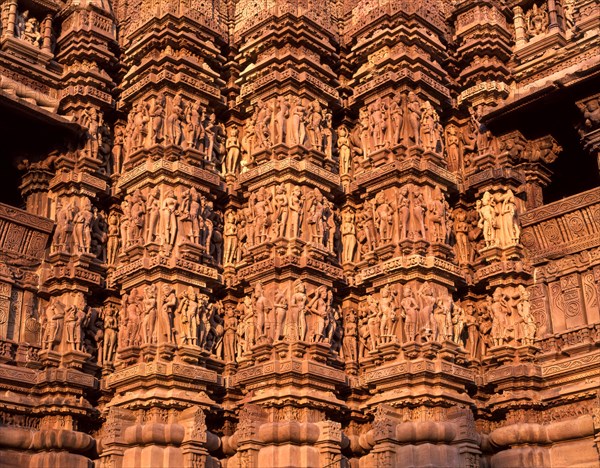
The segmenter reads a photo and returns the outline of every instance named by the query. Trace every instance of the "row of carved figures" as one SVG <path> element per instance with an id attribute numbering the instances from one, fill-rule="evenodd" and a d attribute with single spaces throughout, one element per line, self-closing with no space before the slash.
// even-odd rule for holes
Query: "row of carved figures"
<path id="1" fill-rule="evenodd" d="M 452 213 L 440 187 L 431 188 L 408 184 L 400 188 L 379 192 L 355 211 L 348 208 L 341 211 L 318 189 L 306 190 L 291 184 L 281 184 L 267 188 L 261 188 L 251 194 L 247 206 L 239 210 L 227 210 L 224 217 L 213 207 L 213 202 L 192 187 L 178 189 L 178 196 L 173 188 L 138 190 L 124 197 L 120 213 L 114 209 L 108 216 L 91 205 L 89 198 L 71 199 L 64 197 L 56 202 L 56 227 L 50 251 L 81 254 L 88 253 L 111 265 L 116 264 L 120 253 L 136 246 L 158 244 L 165 255 L 169 255 L 174 247 L 184 244 L 196 244 L 216 262 L 231 265 L 239 263 L 253 247 L 280 239 L 301 239 L 336 256 L 344 263 L 359 261 L 379 247 L 406 240 L 454 244 L 458 263 L 473 261 L 476 250 L 496 246 L 503 248 L 519 244 L 520 230 L 516 198 L 511 190 L 484 193 L 476 205 L 476 211 L 471 213 L 459 208 Z M 474 244 L 482 233 L 482 245 Z"/>
<path id="2" fill-rule="evenodd" d="M 434 288 L 430 283 L 425 282 L 419 285 L 413 284 L 392 288 L 386 285 L 380 291 L 378 295 L 370 295 L 361 303 L 357 314 L 352 311 L 346 315 L 345 340 L 351 339 L 352 334 L 356 336 L 358 347 L 344 345 L 345 349 L 357 351 L 360 358 L 366 357 L 368 352 L 374 352 L 380 344 L 392 342 L 437 342 L 452 341 L 458 345 L 464 346 L 471 357 L 477 359 L 484 358 L 490 348 L 506 345 L 533 345 L 538 327 L 532 314 L 529 293 L 523 286 L 498 288 L 479 305 L 478 310 L 472 302 L 454 302 L 446 291 Z"/>
<path id="3" fill-rule="evenodd" d="M 163 93 L 133 105 L 126 122 L 117 122 L 112 130 L 104 120 L 103 112 L 94 107 L 84 108 L 71 117 L 85 129 L 78 153 L 100 162 L 100 170 L 107 174 L 120 174 L 133 153 L 157 145 L 170 145 L 198 151 L 204 160 L 212 162 L 223 175 L 247 171 L 256 154 L 279 144 L 290 146 L 299 145 L 324 153 L 327 159 L 339 159 L 339 174 L 345 176 L 365 167 L 371 155 L 382 149 L 401 144 L 407 147 L 419 146 L 426 150 L 445 156 L 450 171 L 461 171 L 469 162 L 467 155 L 484 152 L 490 148 L 493 138 L 481 121 L 482 108 L 471 109 L 471 118 L 462 128 L 450 123 L 444 130 L 437 112 L 429 101 L 420 99 L 413 91 L 405 94 L 381 98 L 361 109 L 357 125 L 351 131 L 343 124 L 336 131 L 332 128 L 331 113 L 319 102 L 293 96 L 281 96 L 266 102 L 260 101 L 255 105 L 255 114 L 241 127 L 233 123 L 226 131 L 223 122 L 218 122 L 215 113 L 207 110 L 196 100 L 177 94 L 169 96 Z"/>
<path id="4" fill-rule="evenodd" d="M 138 287 L 123 295 L 120 307 L 111 302 L 102 308 L 87 307 L 82 297 L 74 299 L 51 298 L 40 315 L 41 351 L 77 352 L 97 355 L 99 365 L 117 362 L 121 352 L 146 346 L 170 345 L 174 347 L 190 347 L 204 351 L 228 362 L 239 362 L 250 357 L 256 345 L 298 341 L 324 343 L 344 360 L 353 362 L 366 357 L 384 343 L 439 342 L 452 341 L 465 349 L 472 358 L 480 359 L 486 356 L 491 348 L 508 345 L 533 346 L 538 326 L 531 311 L 530 294 L 524 286 L 496 288 L 493 294 L 477 304 L 471 301 L 455 302 L 445 289 L 427 282 L 383 287 L 378 293 L 368 295 L 360 304 L 357 312 L 351 309 L 342 314 L 335 304 L 332 290 L 324 286 L 310 288 L 301 280 L 295 280 L 290 291 L 285 288 L 265 289 L 261 283 L 256 284 L 252 293 L 239 301 L 237 307 L 230 303 L 211 302 L 208 297 L 190 286 L 178 294 L 173 286 L 165 284 L 159 289 L 155 284 Z"/>

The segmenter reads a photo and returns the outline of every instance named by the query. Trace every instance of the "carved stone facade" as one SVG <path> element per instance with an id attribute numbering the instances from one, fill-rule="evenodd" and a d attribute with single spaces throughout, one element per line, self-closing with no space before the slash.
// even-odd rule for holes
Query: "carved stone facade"
<path id="1" fill-rule="evenodd" d="M 0 466 L 193 467 L 588 467 L 600 464 L 600 162 L 599 27 L 600 5 L 597 0 L 287 0 L 146 1 L 142 0 L 3 0 L 0 4 L 0 134 L 4 147 L 0 176 L 6 188 L 0 209 Z"/>

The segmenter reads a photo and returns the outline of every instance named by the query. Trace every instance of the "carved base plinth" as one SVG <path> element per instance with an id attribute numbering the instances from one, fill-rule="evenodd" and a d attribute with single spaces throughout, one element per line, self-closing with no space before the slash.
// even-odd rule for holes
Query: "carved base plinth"
<path id="1" fill-rule="evenodd" d="M 397 336 L 393 335 L 382 335 L 380 338 L 380 343 L 378 346 L 378 350 L 380 351 L 382 358 L 386 361 L 393 360 L 397 358 L 401 350 L 401 345 L 399 341 Z"/>
<path id="2" fill-rule="evenodd" d="M 177 347 L 175 344 L 171 343 L 163 343 L 158 346 L 158 353 L 159 357 L 163 360 L 170 361 L 173 359 Z"/>
<path id="3" fill-rule="evenodd" d="M 284 359 L 289 355 L 290 351 L 290 343 L 286 341 L 278 341 L 274 343 L 273 348 L 276 356 L 280 359 Z"/>
<path id="4" fill-rule="evenodd" d="M 382 359 L 379 351 L 375 350 L 376 351 L 368 351 L 364 357 L 359 360 L 360 364 L 360 367 L 366 368 L 370 368 L 378 366 L 382 363 Z"/>
<path id="5" fill-rule="evenodd" d="M 104 377 L 110 375 L 115 371 L 115 367 L 113 363 L 111 362 L 107 363 L 104 363 L 102 369 L 102 376 Z"/>
<path id="6" fill-rule="evenodd" d="M 89 171 L 90 173 L 94 173 L 99 169 L 102 164 L 102 160 L 97 158 L 93 158 L 83 152 L 81 152 L 77 163 L 77 167 L 85 171 Z M 86 154 L 86 155 L 82 157 L 83 154 Z"/>
<path id="7" fill-rule="evenodd" d="M 179 253 L 181 257 L 187 260 L 198 262 L 206 261 L 208 259 L 206 253 L 206 248 L 198 244 L 188 242 L 184 242 L 179 245 Z"/>
<path id="8" fill-rule="evenodd" d="M 120 349 L 118 355 L 119 365 L 116 367 L 126 367 L 130 365 L 134 364 L 138 361 L 140 354 L 140 346 L 130 346 Z"/>
<path id="9" fill-rule="evenodd" d="M 378 256 L 381 260 L 386 260 L 392 258 L 395 252 L 396 248 L 396 246 L 392 243 L 390 238 L 390 240 L 384 245 L 382 245 L 376 248 L 375 251 Z"/>
<path id="10" fill-rule="evenodd" d="M 153 360 L 156 356 L 158 346 L 155 344 L 144 344 L 141 348 L 143 361 L 145 362 L 149 362 Z"/>
<path id="11" fill-rule="evenodd" d="M 320 362 L 326 362 L 329 354 L 330 346 L 328 343 L 314 342 L 309 344 L 309 357 L 314 360 Z"/>
<path id="12" fill-rule="evenodd" d="M 482 260 L 489 263 L 501 260 L 502 256 L 502 249 L 497 246 L 491 246 L 489 247 L 485 247 L 479 251 Z"/>
<path id="13" fill-rule="evenodd" d="M 442 167 L 446 167 L 446 162 L 444 158 L 443 158 L 441 154 L 431 151 L 424 151 L 422 157 L 425 161 L 430 161 L 435 164 Z"/>
<path id="14" fill-rule="evenodd" d="M 489 349 L 487 357 L 492 360 L 499 363 L 512 362 L 515 360 L 516 352 L 515 348 L 511 346 L 505 345 L 495 346 Z"/>
<path id="15" fill-rule="evenodd" d="M 516 351 L 517 359 L 522 362 L 532 362 L 535 360 L 535 356 L 540 352 L 540 348 L 532 345 L 527 345 L 517 348 Z"/>
<path id="16" fill-rule="evenodd" d="M 381 148 L 373 152 L 369 155 L 371 162 L 372 167 L 378 167 L 390 162 L 394 161 L 394 156 L 393 152 L 386 148 Z"/>
<path id="17" fill-rule="evenodd" d="M 75 350 L 71 350 L 65 353 L 64 353 L 62 361 L 65 366 L 70 368 L 77 369 L 82 369 L 85 363 L 90 357 L 90 355 L 81 351 Z"/>
<path id="18" fill-rule="evenodd" d="M 345 364 L 345 372 L 351 375 L 357 375 L 359 366 L 357 362 L 353 361 L 346 361 Z"/>
<path id="19" fill-rule="evenodd" d="M 61 357 L 59 353 L 55 351 L 51 350 L 40 350 L 39 355 L 40 360 L 41 364 L 45 367 L 58 367 L 61 361 Z"/>
<path id="20" fill-rule="evenodd" d="M 453 256 L 453 252 L 452 248 L 445 244 L 441 243 L 431 243 L 429 249 L 429 253 L 433 256 L 437 258 L 449 259 Z"/>
<path id="21" fill-rule="evenodd" d="M 524 257 L 524 250 L 523 246 L 519 244 L 508 246 L 503 248 L 503 254 L 505 259 L 510 260 L 518 260 Z"/>
<path id="22" fill-rule="evenodd" d="M 259 362 L 269 360 L 272 355 L 272 351 L 273 347 L 271 342 L 268 337 L 263 336 L 258 339 L 256 345 L 252 347 L 252 351 L 255 359 Z"/>
<path id="23" fill-rule="evenodd" d="M 433 342 L 426 342 L 421 345 L 421 355 L 426 358 L 430 359 L 434 359 L 438 354 L 442 347 L 441 343 Z"/>
<path id="24" fill-rule="evenodd" d="M 405 356 L 410 359 L 414 359 L 418 357 L 420 352 L 420 347 L 419 343 L 418 343 L 414 341 L 406 343 L 402 346 L 402 348 Z"/>
<path id="25" fill-rule="evenodd" d="M 123 254 L 119 255 L 120 262 L 123 264 L 128 262 L 132 262 L 139 259 L 143 257 L 144 253 L 144 247 L 140 244 L 130 244 L 125 250 Z"/>
<path id="26" fill-rule="evenodd" d="M 494 167 L 496 160 L 496 156 L 490 152 L 486 152 L 473 156 L 472 161 L 472 165 L 480 170 L 483 170 Z"/>
<path id="27" fill-rule="evenodd" d="M 192 364 L 198 364 L 200 358 L 201 352 L 200 348 L 196 346 L 183 345 L 179 347 L 176 353 L 177 356 L 181 361 Z"/>
<path id="28" fill-rule="evenodd" d="M 303 358 L 307 352 L 308 344 L 304 342 L 297 341 L 297 342 L 292 343 L 290 347 L 291 351 L 292 357 L 299 358 Z"/>

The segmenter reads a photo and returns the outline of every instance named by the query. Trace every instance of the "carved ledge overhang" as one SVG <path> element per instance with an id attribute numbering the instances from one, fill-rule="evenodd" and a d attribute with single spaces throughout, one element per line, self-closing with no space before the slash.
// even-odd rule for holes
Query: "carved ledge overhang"
<path id="1" fill-rule="evenodd" d="M 204 406 L 215 404 L 206 392 L 223 386 L 223 377 L 216 371 L 193 365 L 179 362 L 171 362 L 155 361 L 147 363 L 141 363 L 117 370 L 105 377 L 102 382 L 103 388 L 108 391 L 114 391 L 120 394 L 111 400 L 111 406 L 146 406 L 152 402 L 170 400 L 187 407 L 194 403 Z"/>
<path id="2" fill-rule="evenodd" d="M 259 3 L 252 0 L 245 0 L 237 3 L 235 10 L 236 21 L 233 32 L 233 43 L 248 42 L 248 37 L 257 34 L 261 34 L 263 30 L 268 28 L 269 23 L 275 23 L 279 25 L 282 20 L 289 20 L 303 23 L 303 27 L 318 31 L 318 35 L 322 37 L 328 35 L 331 42 L 338 42 L 338 27 L 331 12 L 335 7 L 331 0 L 320 1 L 316 0 L 310 0 L 306 2 L 295 1 L 279 2 L 271 2 L 271 7 L 265 7 L 261 8 Z"/>
<path id="3" fill-rule="evenodd" d="M 512 282 L 520 284 L 528 283 L 535 271 L 529 262 L 521 260 L 508 260 L 503 252 L 499 252 L 498 258 L 492 258 L 489 264 L 482 263 L 479 267 L 478 265 L 472 276 L 472 284 L 484 283 L 489 288 L 493 288 L 499 286 L 505 286 L 509 277 Z"/>
<path id="4" fill-rule="evenodd" d="M 597 57 L 600 52 L 600 36 L 595 35 L 578 44 L 570 43 L 563 47 L 549 49 L 513 68 L 513 75 L 517 84 L 515 91 L 524 94 L 537 90 L 548 82 L 556 80 L 562 84 L 567 85 L 569 74 L 579 77 L 594 70 L 597 66 Z"/>
<path id="5" fill-rule="evenodd" d="M 588 382 L 590 387 L 597 390 L 600 379 L 600 354 L 597 350 L 581 355 L 570 357 L 563 357 L 553 362 L 546 363 L 542 368 L 542 375 L 545 380 L 548 387 L 561 387 L 565 385 L 579 383 L 577 387 L 581 391 L 581 381 Z"/>
<path id="6" fill-rule="evenodd" d="M 236 97 L 236 105 L 241 105 L 247 99 L 256 100 L 259 94 L 273 89 L 273 85 L 276 85 L 278 91 L 277 94 L 282 94 L 282 90 L 294 90 L 292 94 L 299 94 L 310 99 L 317 89 L 320 96 L 325 95 L 329 101 L 337 102 L 340 97 L 338 92 L 335 87 L 329 85 L 324 80 L 320 79 L 311 71 L 297 71 L 291 68 L 286 68 L 282 70 L 274 69 L 274 67 L 268 67 L 260 77 L 255 79 L 250 83 L 241 85 L 240 95 Z M 300 93 L 296 92 L 300 89 Z"/>
<path id="7" fill-rule="evenodd" d="M 208 38 L 211 43 L 215 41 L 226 41 L 228 34 L 227 25 L 220 11 L 211 3 L 188 2 L 183 0 L 178 0 L 172 2 L 164 3 L 158 2 L 152 7 L 146 4 L 139 7 L 132 4 L 127 6 L 131 10 L 126 13 L 129 20 L 123 26 L 122 35 L 127 47 L 132 43 L 140 39 L 140 35 L 144 35 L 150 31 L 164 29 L 159 25 L 169 24 L 169 28 L 179 28 L 183 31 L 193 31 L 202 37 Z"/>
<path id="8" fill-rule="evenodd" d="M 500 188 L 505 189 L 510 188 L 515 191 L 525 183 L 525 176 L 521 170 L 510 167 L 493 167 L 478 171 L 473 174 L 467 176 L 464 185 L 464 190 L 471 190 L 475 191 L 475 196 L 480 197 L 486 191 L 496 188 Z"/>
<path id="9" fill-rule="evenodd" d="M 185 184 L 195 188 L 202 193 L 211 190 L 218 193 L 224 191 L 224 184 L 221 177 L 218 173 L 192 165 L 180 160 L 170 160 L 160 157 L 174 153 L 171 148 L 156 147 L 152 153 L 158 153 L 154 157 L 148 158 L 140 164 L 125 172 L 120 176 L 116 185 L 117 192 L 132 192 L 150 185 L 155 185 L 160 183 L 173 184 L 179 184 L 185 180 Z M 147 154 L 149 150 L 143 150 L 141 154 Z M 183 150 L 183 154 L 187 153 Z"/>
<path id="10" fill-rule="evenodd" d="M 118 283 L 125 289 L 130 289 L 146 282 L 149 277 L 154 281 L 162 280 L 170 283 L 174 281 L 205 288 L 213 288 L 222 283 L 222 276 L 216 268 L 183 258 L 165 257 L 160 255 L 149 256 L 147 252 L 143 256 L 118 267 L 107 275 L 107 285 L 112 288 Z"/>
<path id="11" fill-rule="evenodd" d="M 320 282 L 326 281 L 333 282 L 345 282 L 346 276 L 341 268 L 326 262 L 307 256 L 286 255 L 284 256 L 275 256 L 265 260 L 254 262 L 251 265 L 238 267 L 236 275 L 236 282 L 249 281 L 247 282 L 264 281 L 278 277 L 291 270 L 297 273 L 311 273 L 317 277 L 326 276 L 329 280 L 319 279 Z"/>
<path id="12" fill-rule="evenodd" d="M 60 368 L 51 367 L 37 372 L 36 383 L 36 387 L 41 388 L 41 387 L 50 388 L 57 385 L 67 386 L 75 390 L 95 390 L 99 388 L 99 382 L 94 376 L 74 369 Z M 80 406 L 82 410 L 90 411 L 92 407 L 85 408 Z"/>
<path id="13" fill-rule="evenodd" d="M 203 95 L 214 105 L 224 104 L 224 99 L 219 88 L 208 83 L 189 74 L 189 68 L 184 64 L 179 64 L 174 71 L 162 68 L 153 68 L 149 69 L 148 73 L 137 75 L 133 82 L 122 91 L 121 96 L 122 102 L 130 102 L 141 98 L 147 93 L 149 89 L 176 88 L 180 87 L 187 90 L 190 95 Z M 122 103 L 119 107 L 124 107 Z"/>
<path id="14" fill-rule="evenodd" d="M 537 280 L 541 282 L 549 282 L 557 280 L 562 276 L 577 272 L 581 273 L 594 267 L 600 265 L 600 247 L 582 251 L 572 255 L 568 255 L 540 263 L 535 268 L 534 272 Z"/>
<path id="15" fill-rule="evenodd" d="M 227 387 L 241 386 L 251 390 L 255 390 L 253 402 L 257 402 L 272 399 L 283 399 L 293 396 L 296 404 L 300 404 L 304 401 L 318 401 L 327 405 L 345 405 L 333 395 L 337 388 L 348 385 L 347 377 L 345 372 L 311 360 L 290 359 L 277 360 L 255 365 L 249 368 L 239 370 L 227 380 Z M 256 389 L 273 387 L 273 385 L 283 386 L 282 391 L 273 393 L 272 389 L 266 392 L 257 392 Z"/>
<path id="16" fill-rule="evenodd" d="M 458 179 L 456 175 L 425 157 L 413 158 L 403 161 L 394 161 L 363 173 L 359 173 L 349 187 L 349 192 L 354 192 L 364 189 L 368 193 L 375 193 L 386 188 L 396 186 L 407 183 L 428 183 L 434 186 L 439 185 L 454 193 L 458 188 Z"/>
<path id="17" fill-rule="evenodd" d="M 428 29 L 433 30 L 438 36 L 443 37 L 448 34 L 448 26 L 446 22 L 447 13 L 440 2 L 415 2 L 411 0 L 386 0 L 379 2 L 372 2 L 368 0 L 361 0 L 352 10 L 342 36 L 344 44 L 350 44 L 354 40 L 359 41 L 369 34 L 374 25 L 381 27 L 382 23 L 397 22 L 401 21 L 407 23 L 411 20 L 422 23 Z"/>
<path id="18" fill-rule="evenodd" d="M 537 360 L 546 364 L 565 360 L 565 358 L 572 358 L 594 352 L 600 344 L 600 324 L 591 324 L 582 326 L 566 331 L 562 331 L 553 335 L 546 336 L 536 341 L 536 346 L 540 347 L 541 353 Z"/>
<path id="19" fill-rule="evenodd" d="M 536 265 L 548 260 L 560 257 L 600 246 L 600 188 L 596 188 L 524 213 L 520 218 L 522 229 L 521 241 L 529 253 L 532 262 Z"/>
<path id="20" fill-rule="evenodd" d="M 385 88 L 396 89 L 403 91 L 408 91 L 417 88 L 421 88 L 427 91 L 427 95 L 433 98 L 436 103 L 445 102 L 450 99 L 450 89 L 423 71 L 417 70 L 412 70 L 404 67 L 397 70 L 389 70 L 378 73 L 376 77 L 371 77 L 363 83 L 356 83 L 353 87 L 354 94 L 349 98 L 349 106 L 363 101 L 380 90 Z"/>
<path id="21" fill-rule="evenodd" d="M 93 198 L 100 192 L 106 192 L 108 186 L 105 180 L 83 171 L 58 171 L 49 183 L 49 189 L 56 193 L 60 193 L 64 196 L 75 195 L 81 195 Z"/>
<path id="22" fill-rule="evenodd" d="M 423 256 L 418 254 L 396 257 L 372 266 L 358 269 L 354 277 L 354 285 L 371 284 L 375 287 L 398 281 L 405 282 L 414 279 L 420 279 L 424 281 L 430 281 L 440 282 L 449 287 L 453 288 L 456 283 L 461 283 L 463 276 L 460 268 L 455 264 L 432 255 Z"/>
<path id="23" fill-rule="evenodd" d="M 45 264 L 41 271 L 41 290 L 48 293 L 79 291 L 86 293 L 92 290 L 96 290 L 105 286 L 104 272 L 105 272 L 104 266 L 91 254 L 72 255 L 57 253 L 49 255 Z"/>
<path id="24" fill-rule="evenodd" d="M 313 157 L 308 159 L 313 152 L 302 147 L 289 148 L 291 153 L 299 152 L 296 158 L 289 157 L 279 160 L 273 160 L 261 163 L 246 172 L 239 175 L 238 180 L 239 186 L 246 191 L 252 192 L 264 186 L 274 183 L 289 182 L 316 187 L 327 193 L 334 192 L 340 192 L 340 176 L 332 171 L 325 168 L 325 164 L 316 164 L 321 154 L 315 152 Z"/>
<path id="25" fill-rule="evenodd" d="M 369 406 L 379 402 L 390 401 L 389 397 L 393 397 L 393 401 L 399 401 L 427 397 L 443 400 L 447 398 L 470 402 L 470 398 L 464 394 L 465 386 L 475 384 L 477 376 L 475 371 L 441 359 L 436 360 L 418 359 L 418 360 L 387 364 L 366 372 L 360 378 L 360 385 L 375 386 L 378 396 L 372 397 L 369 401 Z M 424 381 L 444 382 L 444 389 L 430 385 L 423 385 Z M 380 392 L 388 392 L 398 389 L 394 394 L 379 395 Z"/>
<path id="26" fill-rule="evenodd" d="M 463 89 L 457 97 L 457 102 L 459 105 L 467 101 L 471 103 L 475 107 L 481 104 L 485 105 L 491 101 L 495 102 L 504 100 L 510 95 L 510 85 L 502 81 L 488 80 Z"/>
<path id="27" fill-rule="evenodd" d="M 53 230 L 54 226 L 54 222 L 49 219 L 40 217 L 4 204 L 0 204 L 0 252 L 5 255 L 13 256 L 17 256 L 20 262 L 30 262 L 39 263 L 43 257 L 48 241 L 49 237 Z"/>

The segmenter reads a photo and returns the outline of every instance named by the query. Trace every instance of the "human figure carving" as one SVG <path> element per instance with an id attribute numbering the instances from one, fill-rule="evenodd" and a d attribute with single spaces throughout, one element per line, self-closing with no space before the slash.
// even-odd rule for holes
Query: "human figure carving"
<path id="1" fill-rule="evenodd" d="M 357 241 L 356 236 L 355 215 L 350 211 L 344 211 L 342 215 L 342 223 L 341 227 L 342 241 L 342 263 L 351 263 L 354 259 Z"/>
<path id="2" fill-rule="evenodd" d="M 419 311 L 419 306 L 415 298 L 411 286 L 406 286 L 403 291 L 404 295 L 401 304 L 402 311 L 401 315 L 404 320 L 404 331 L 408 342 L 416 341 L 417 335 L 417 330 Z"/>
<path id="3" fill-rule="evenodd" d="M 287 293 L 287 289 L 286 288 L 282 289 L 277 289 L 274 300 L 274 309 L 276 324 L 275 331 L 273 335 L 275 342 L 283 337 L 288 337 L 289 333 L 286 326 L 286 322 L 288 306 L 288 302 L 286 297 Z"/>
<path id="4" fill-rule="evenodd" d="M 157 289 L 155 285 L 149 285 L 144 288 L 144 295 L 143 299 L 144 315 L 142 321 L 142 336 L 144 344 L 157 344 L 157 338 L 156 328 L 157 318 Z"/>
<path id="5" fill-rule="evenodd" d="M 224 173 L 228 174 L 232 174 L 237 171 L 238 163 L 241 152 L 241 147 L 239 139 L 239 130 L 237 126 L 234 126 L 229 129 L 228 134 L 225 145 L 227 153 L 225 163 L 225 168 Z"/>
<path id="6" fill-rule="evenodd" d="M 154 99 L 148 110 L 149 125 L 150 131 L 148 132 L 149 142 L 150 146 L 162 142 L 164 138 L 164 119 L 166 98 L 163 93 L 159 93 Z"/>
<path id="7" fill-rule="evenodd" d="M 289 200 L 288 234 L 289 238 L 295 238 L 300 237 L 301 231 L 303 214 L 304 198 L 300 187 L 294 185 Z"/>
<path id="8" fill-rule="evenodd" d="M 358 358 L 357 351 L 357 341 L 358 327 L 356 313 L 354 310 L 350 309 L 346 315 L 344 322 L 344 333 L 343 346 L 342 350 L 345 361 L 355 362 Z"/>
<path id="9" fill-rule="evenodd" d="M 162 302 L 161 313 L 159 317 L 159 321 L 162 331 L 162 335 L 166 340 L 167 343 L 174 343 L 173 328 L 174 330 L 174 317 L 178 302 L 176 293 L 174 288 L 168 284 L 164 284 L 162 288 Z"/>
<path id="10" fill-rule="evenodd" d="M 277 237 L 285 237 L 286 229 L 288 224 L 289 204 L 285 185 L 281 184 L 275 187 L 274 208 L 274 229 L 275 227 Z"/>
<path id="11" fill-rule="evenodd" d="M 65 314 L 64 307 L 56 297 L 51 297 L 47 307 L 42 317 L 45 319 L 42 322 L 43 327 L 42 340 L 42 350 L 52 350 L 60 343 L 63 331 L 63 325 Z"/>
<path id="12" fill-rule="evenodd" d="M 166 121 L 166 140 L 167 144 L 180 145 L 182 141 L 183 129 L 182 127 L 184 114 L 181 95 L 176 94 L 171 101 L 170 111 L 167 116 Z"/>
<path id="13" fill-rule="evenodd" d="M 345 126 L 340 126 L 337 131 L 337 143 L 339 159 L 340 176 L 349 175 L 351 170 L 352 156 L 351 144 L 349 136 L 349 132 Z"/>
<path id="14" fill-rule="evenodd" d="M 86 197 L 81 200 L 81 207 L 75 215 L 73 220 L 74 224 L 74 231 L 75 248 L 78 253 L 90 253 L 91 245 L 91 226 L 93 218 L 93 213 L 91 207 L 91 201 Z"/>
<path id="15" fill-rule="evenodd" d="M 497 222 L 496 224 L 495 203 L 489 191 L 486 191 L 481 200 L 477 200 L 476 207 L 479 214 L 479 218 L 478 227 L 482 229 L 486 247 L 491 247 L 497 245 L 496 230 Z"/>
<path id="16" fill-rule="evenodd" d="M 195 346 L 199 346 L 198 334 L 199 322 L 199 310 L 200 306 L 198 296 L 193 287 L 190 285 L 182 296 L 179 302 L 179 307 L 177 311 L 180 317 L 181 326 L 181 330 L 179 330 L 180 340 L 180 344 Z"/>
<path id="17" fill-rule="evenodd" d="M 392 237 L 393 215 L 393 208 L 387 203 L 384 191 L 377 192 L 375 199 L 374 221 L 378 231 L 380 244 L 384 244 L 390 241 Z"/>
<path id="18" fill-rule="evenodd" d="M 414 92 L 410 91 L 407 97 L 407 112 L 405 115 L 405 121 L 403 126 L 405 135 L 405 142 L 406 146 L 420 145 L 420 142 L 421 103 L 419 97 Z"/>
<path id="19" fill-rule="evenodd" d="M 178 203 L 173 190 L 168 190 L 162 202 L 161 212 L 162 240 L 167 247 L 173 246 L 176 237 L 177 229 L 177 213 Z"/>
<path id="20" fill-rule="evenodd" d="M 235 362 L 237 343 L 236 343 L 238 323 L 233 306 L 227 305 L 225 309 L 225 316 L 223 325 L 224 329 L 223 338 L 224 359 L 226 363 Z"/>
<path id="21" fill-rule="evenodd" d="M 521 343 L 525 345 L 533 346 L 537 327 L 534 318 L 531 312 L 530 295 L 529 291 L 522 285 L 518 286 L 519 294 L 519 301 L 517 305 L 517 312 L 519 316 L 519 321 L 518 326 L 520 327 Z"/>
<path id="22" fill-rule="evenodd" d="M 290 312 L 289 324 L 290 330 L 290 339 L 294 341 L 298 340 L 303 342 L 306 338 L 306 314 L 307 298 L 305 286 L 301 279 L 294 282 L 293 288 L 294 292 L 291 298 L 289 310 Z"/>
<path id="23" fill-rule="evenodd" d="M 104 308 L 103 320 L 104 326 L 104 332 L 103 347 L 101 351 L 99 350 L 102 354 L 102 362 L 105 364 L 113 363 L 117 347 L 118 320 L 117 319 L 117 310 L 115 304 L 107 304 Z"/>
<path id="24" fill-rule="evenodd" d="M 508 307 L 505 300 L 504 300 L 502 292 L 500 288 L 496 288 L 493 294 L 490 310 L 492 321 L 491 337 L 493 341 L 494 346 L 501 346 L 507 343 L 508 339 Z"/>

